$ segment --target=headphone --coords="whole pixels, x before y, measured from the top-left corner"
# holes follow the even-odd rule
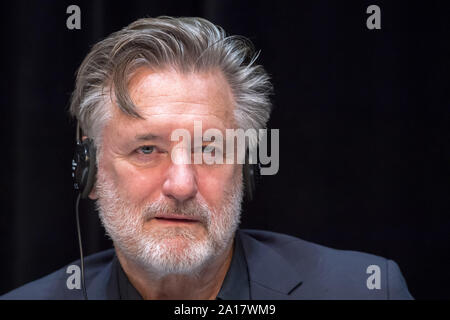
[[[81,131],[79,123],[77,121],[76,142],[76,146],[74,156],[72,162],[72,177],[74,181],[73,184],[74,189],[79,192],[81,199],[86,199],[94,186],[97,171],[96,160],[96,149],[92,139],[88,138],[81,140]],[[260,167],[259,163],[255,164],[249,164],[249,153],[247,148],[243,170],[243,174],[245,189],[245,196],[246,200],[251,201],[253,200],[255,194],[256,184],[256,177],[259,177]]]
[[[80,138],[80,126],[77,121],[76,140],[76,144],[74,156],[72,162],[72,177],[74,181],[73,185],[74,189],[78,191],[82,199],[86,199],[93,188],[97,171],[96,162],[96,149],[92,139],[87,138],[82,141]]]

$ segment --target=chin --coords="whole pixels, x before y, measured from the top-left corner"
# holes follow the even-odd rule
[[[162,277],[171,274],[186,274],[193,275],[201,271],[205,265],[209,263],[216,255],[210,242],[205,240],[188,240],[179,235],[168,239],[158,241],[150,240],[140,244],[141,249],[138,257],[139,264],[149,271]]]

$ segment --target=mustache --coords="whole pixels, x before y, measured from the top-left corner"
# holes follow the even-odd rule
[[[213,212],[208,206],[207,204],[197,199],[181,203],[175,203],[167,201],[163,199],[160,199],[147,205],[143,211],[143,218],[145,222],[161,214],[176,214],[188,217],[194,218],[204,223],[209,224],[210,218]]]

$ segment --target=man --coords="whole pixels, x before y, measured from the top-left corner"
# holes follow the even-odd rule
[[[249,42],[243,38],[226,36],[223,30],[202,18],[143,18],[94,45],[79,69],[70,111],[77,119],[87,140],[91,138],[96,148],[97,173],[94,186],[88,196],[96,201],[101,220],[115,248],[85,258],[85,282],[88,299],[412,299],[396,262],[369,254],[331,249],[285,235],[262,231],[238,229],[244,192],[243,165],[237,161],[218,163],[191,162],[191,158],[203,153],[208,144],[205,140],[200,141],[200,149],[173,139],[173,133],[181,129],[195,137],[195,123],[201,123],[203,132],[212,129],[224,134],[227,129],[260,129],[265,127],[271,108],[268,96],[271,92],[269,77],[261,66],[256,65]],[[67,267],[6,294],[2,299],[83,299],[82,289],[69,287]],[[229,160],[228,152],[218,148],[214,151]]]

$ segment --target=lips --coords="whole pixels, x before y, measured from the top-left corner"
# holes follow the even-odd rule
[[[198,220],[196,218],[188,216],[183,215],[169,214],[163,214],[155,217],[155,219],[160,221],[175,222],[185,222],[189,223],[198,222]]]

